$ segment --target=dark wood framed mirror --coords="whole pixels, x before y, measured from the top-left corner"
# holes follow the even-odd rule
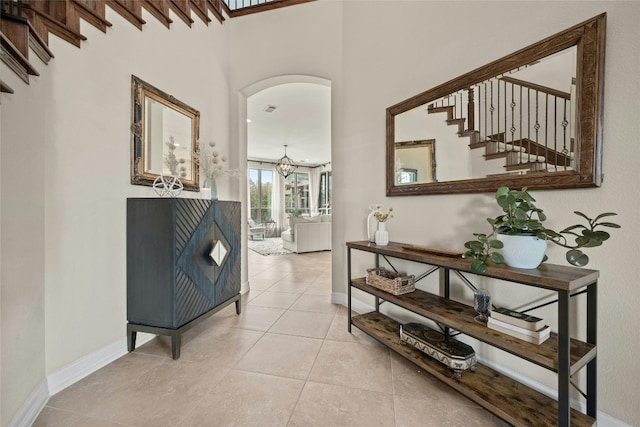
[[[410,98],[388,108],[386,112],[386,196],[484,192],[492,192],[504,184],[513,188],[556,189],[600,186],[602,179],[602,124],[606,14],[602,14]],[[412,180],[405,172],[407,160],[398,161],[398,150],[407,149],[402,144],[407,141],[431,141],[439,148],[428,167],[433,167],[432,180]]]
[[[199,167],[193,155],[198,149],[200,112],[172,96],[132,75],[132,149],[131,184],[150,186],[159,175],[178,176],[186,191],[199,191]]]

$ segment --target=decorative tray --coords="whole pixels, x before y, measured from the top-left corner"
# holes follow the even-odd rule
[[[410,345],[439,361],[454,371],[454,378],[460,380],[462,371],[466,370],[475,371],[477,362],[475,352],[472,347],[453,338],[445,336],[443,333],[430,328],[423,324],[411,322],[400,325],[400,343]]]
[[[423,246],[417,245],[402,245],[402,248],[415,251],[429,253],[437,255],[450,257],[454,257],[458,258],[462,256],[464,252],[447,249],[432,247]]]

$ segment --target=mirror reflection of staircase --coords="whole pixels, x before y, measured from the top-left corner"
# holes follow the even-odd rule
[[[455,93],[444,96],[427,107],[427,114],[445,114],[445,125],[453,127],[452,132],[461,138],[468,138],[470,149],[481,153],[479,158],[487,162],[492,162],[493,166],[474,166],[477,170],[473,176],[517,175],[544,172],[573,171],[575,158],[573,132],[574,124],[572,112],[575,108],[571,94],[574,85],[573,78],[569,84],[571,91],[567,92],[505,75],[501,75]],[[446,140],[444,144],[452,143]]]

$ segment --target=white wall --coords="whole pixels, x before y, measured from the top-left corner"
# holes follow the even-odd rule
[[[401,197],[385,200],[385,109],[391,105],[603,12],[608,12],[604,137],[604,186],[594,189],[534,192],[540,204],[550,216],[549,225],[555,228],[574,223],[573,209],[594,213],[612,209],[620,214],[616,219],[624,226],[602,250],[592,250],[590,267],[602,270],[599,301],[599,409],[630,424],[640,424],[640,415],[636,407],[640,394],[632,379],[640,376],[635,356],[640,349],[635,331],[623,325],[639,324],[638,263],[633,260],[633,237],[640,234],[634,219],[640,206],[640,196],[634,188],[640,178],[635,163],[623,159],[638,157],[640,149],[633,141],[639,129],[635,118],[639,112],[637,97],[628,94],[639,94],[639,57],[636,45],[640,5],[632,2],[546,2],[542,8],[540,2],[466,2],[322,1],[232,20],[231,92],[240,91],[249,84],[281,74],[306,73],[331,79],[333,88],[332,121],[334,191],[333,208],[333,293],[346,293],[346,254],[344,241],[364,239],[367,205],[376,202],[394,207],[396,217],[386,224],[393,241],[460,249],[475,231],[485,231],[485,217],[496,215],[490,195],[452,195]],[[520,370],[520,362],[480,344],[480,353],[553,387],[551,376],[533,367]],[[541,296],[495,283],[486,283],[500,303],[518,306]],[[563,263],[563,251],[551,249],[551,262]],[[231,110],[232,122],[241,122],[241,106]],[[582,321],[585,309],[576,309],[572,317]],[[363,271],[366,259],[355,263]],[[554,316],[553,307],[543,315]],[[583,333],[583,327],[576,327],[576,333]]]
[[[47,105],[41,100],[50,98],[50,79],[46,75],[41,78],[31,78],[31,85],[27,86],[14,74],[5,69],[2,63],[2,80],[16,91],[25,90],[20,96],[1,94],[0,162],[1,229],[0,250],[2,254],[0,279],[1,331],[1,360],[0,369],[2,380],[1,425],[5,426],[25,399],[45,377],[45,357],[44,280],[45,274],[44,225],[45,221],[44,180],[45,153],[48,136],[45,128]],[[37,59],[33,63],[43,66]]]
[[[591,251],[591,267],[601,270],[599,305],[599,409],[628,423],[640,425],[637,354],[640,350],[634,325],[640,324],[639,264],[634,257],[640,196],[634,186],[639,182],[638,168],[631,159],[639,157],[638,135],[640,58],[638,52],[640,4],[632,2],[535,2],[319,1],[229,20],[224,25],[195,23],[190,31],[176,16],[170,32],[148,15],[142,33],[108,9],[107,19],[115,25],[105,34],[85,25],[81,30],[88,38],[80,50],[50,36],[55,57],[30,87],[2,76],[17,94],[2,96],[0,185],[1,197],[2,426],[6,425],[37,384],[47,375],[125,336],[125,198],[151,195],[149,188],[129,185],[130,74],[134,74],[201,111],[201,140],[215,140],[234,168],[246,155],[246,125],[243,121],[245,91],[266,79],[292,74],[322,77],[332,81],[333,249],[333,292],[346,294],[346,241],[364,239],[368,204],[376,202],[394,207],[395,218],[387,223],[392,240],[460,249],[474,231],[484,230],[486,216],[496,215],[489,195],[452,195],[401,197],[385,200],[385,108],[402,100],[602,12],[608,12],[604,137],[604,185],[597,189],[535,192],[540,205],[546,209],[553,227],[572,223],[571,209],[588,211],[615,210],[623,227],[603,249]],[[517,305],[536,297],[489,282],[503,301]],[[221,184],[221,198],[246,194],[246,178]],[[482,353],[510,366],[515,362],[482,346]],[[562,262],[562,251],[553,251],[551,261]],[[528,368],[523,373],[535,376],[539,372]],[[355,266],[362,269],[368,261],[360,260]]]
[[[141,32],[107,7],[107,18],[113,25],[105,34],[83,22],[80,30],[88,39],[79,49],[50,34],[50,46],[56,57],[48,65],[39,67],[42,76],[33,78],[29,87],[3,73],[3,79],[16,91],[14,95],[2,95],[2,341],[2,426],[6,426],[38,382],[84,356],[100,350],[124,338],[126,323],[126,197],[156,197],[151,188],[130,185],[131,74],[135,75],[201,112],[200,136],[202,141],[215,140],[222,155],[228,155],[228,29],[214,20],[208,27],[197,18],[190,30],[176,15],[170,31],[145,11],[143,17],[147,22]],[[226,199],[232,198],[228,182],[221,180],[220,196]],[[182,193],[188,197],[198,197],[198,193]]]

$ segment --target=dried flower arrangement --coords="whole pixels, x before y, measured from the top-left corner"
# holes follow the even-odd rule
[[[238,169],[225,169],[223,164],[227,161],[224,156],[220,156],[218,152],[214,150],[215,142],[211,141],[203,147],[202,145],[198,145],[199,149],[194,154],[194,159],[207,179],[214,179],[223,175],[234,176],[238,176],[240,172]]]
[[[374,213],[374,217],[380,222],[386,222],[388,219],[393,217],[393,207],[389,208],[388,213],[384,213],[378,209],[382,208],[379,204],[377,207],[376,205],[376,210]]]
[[[177,145],[173,136],[169,136],[169,140],[165,144],[168,148],[168,152],[165,157],[165,162],[172,176],[183,178],[187,176],[186,160],[183,158],[178,159],[175,154],[175,152]]]

